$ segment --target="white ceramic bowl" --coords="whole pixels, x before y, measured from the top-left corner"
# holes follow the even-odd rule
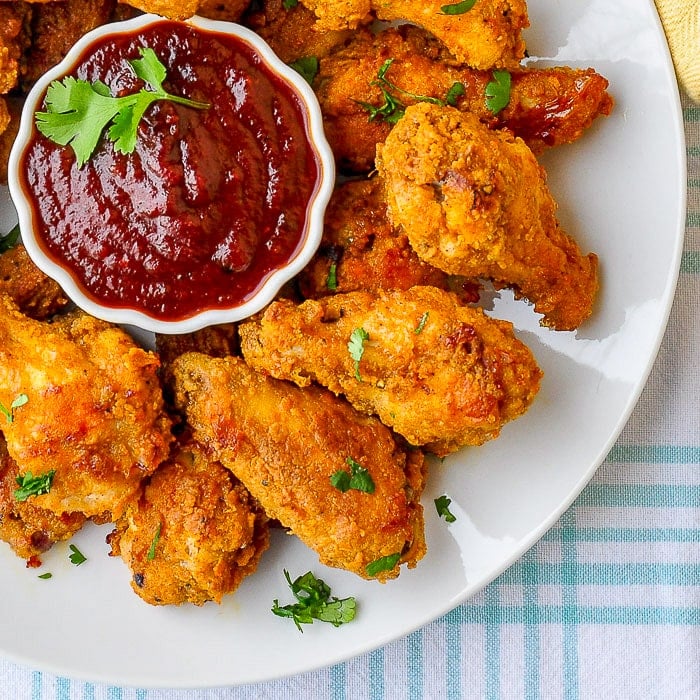
[[[17,136],[9,158],[8,182],[11,196],[16,208],[23,242],[34,263],[45,273],[58,282],[76,305],[92,315],[111,322],[136,326],[145,330],[160,333],[186,333],[211,325],[241,320],[257,312],[272,300],[284,284],[298,274],[309,261],[320,244],[325,210],[336,180],[333,155],[325,137],[320,109],[315,94],[302,76],[281,61],[261,38],[241,25],[195,17],[185,23],[204,31],[233,35],[247,44],[258,54],[269,69],[288,84],[298,97],[306,119],[307,134],[319,165],[319,176],[315,190],[308,204],[302,241],[292,259],[272,272],[252,296],[240,304],[224,308],[207,309],[177,320],[165,320],[139,308],[118,308],[102,303],[89,294],[71,272],[47,253],[36,235],[35,214],[19,172],[24,154],[35,131],[34,115],[40,108],[49,84],[55,80],[60,80],[72,71],[79,59],[91,45],[107,36],[131,33],[166,20],[156,15],[143,15],[131,20],[102,26],[83,36],[71,49],[63,60],[38,80],[26,99]]]

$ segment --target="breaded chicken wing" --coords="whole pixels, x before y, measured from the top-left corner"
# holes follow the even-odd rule
[[[20,63],[29,42],[28,27],[28,21],[31,10],[29,5],[24,2],[0,2],[0,94],[5,94],[15,88],[19,79]]]
[[[302,4],[314,12],[318,19],[316,31],[355,29],[362,25],[369,24],[373,19],[371,12],[371,0],[301,0]]]
[[[321,563],[382,581],[398,576],[400,563],[413,567],[425,552],[422,509],[419,500],[423,484],[423,455],[418,451],[402,449],[389,430],[376,419],[358,414],[347,403],[318,387],[301,388],[263,376],[246,365],[241,358],[213,358],[192,352],[176,359],[171,368],[175,379],[176,405],[184,412],[198,442],[202,444],[242,481],[270,517],[276,519],[318,553]],[[349,478],[357,472],[366,473],[373,483],[373,492],[352,487],[344,491],[332,484],[333,475],[342,472]],[[366,567],[386,556],[394,559],[372,577]]]
[[[16,463],[9,455],[4,437],[0,432],[0,540],[8,543],[17,556],[27,560],[27,566],[39,566],[41,554],[49,550],[55,542],[68,539],[83,526],[86,520],[85,516],[79,513],[65,513],[58,515],[37,505],[36,499],[18,500],[15,494],[18,489],[17,479],[19,472]]]
[[[475,116],[451,108],[422,103],[408,108],[404,116],[377,151],[377,167],[385,182],[390,220],[405,231],[413,248],[423,260],[449,273],[492,279],[496,285],[510,287],[533,303],[536,311],[544,315],[542,323],[559,330],[575,330],[591,313],[597,289],[597,257],[593,254],[583,255],[574,240],[561,229],[555,217],[556,204],[547,187],[545,173],[526,144],[505,131],[488,130]]]
[[[34,319],[45,320],[68,306],[69,300],[59,285],[37,268],[30,258],[22,244],[18,244],[0,255],[0,295],[8,295],[19,308],[22,313]]]
[[[62,317],[50,324],[32,320],[22,315],[8,298],[0,296],[0,401],[7,410],[18,397],[26,397],[26,401],[3,427],[9,454],[17,463],[20,474],[36,477],[55,470],[50,492],[35,496],[35,504],[58,515],[68,512],[78,512],[87,516],[118,517],[143,477],[153,472],[167,456],[171,440],[170,423],[164,412],[162,393],[157,376],[158,360],[154,354],[140,349],[126,333],[117,327],[78,312]]]
[[[552,68],[522,68],[512,71],[509,105],[495,115],[486,105],[486,87],[493,78],[491,71],[480,71],[468,68],[456,61],[441,44],[418,27],[405,25],[375,33],[359,31],[351,41],[321,59],[314,85],[324,115],[324,127],[340,168],[349,172],[368,172],[373,168],[376,145],[384,141],[393,124],[378,116],[371,120],[369,107],[380,108],[384,102],[382,87],[404,106],[415,104],[417,96],[444,101],[454,84],[461,84],[465,91],[454,99],[456,108],[475,114],[492,128],[508,128],[523,139],[537,154],[546,148],[576,141],[598,116],[610,114],[613,102],[607,91],[608,81],[592,69]],[[391,61],[386,77],[396,88],[381,83],[377,78],[382,66]]]
[[[412,249],[405,234],[392,226],[388,219],[381,178],[349,181],[337,187],[332,196],[325,214],[323,238],[318,252],[298,277],[301,294],[306,298],[318,298],[330,294],[361,290],[373,292],[383,289],[406,289],[416,285],[427,285],[453,289],[472,302],[478,300],[478,288],[460,279],[453,279],[443,272],[421,261]]]
[[[521,415],[529,406],[538,390],[541,373],[530,351],[513,334],[511,324],[486,317],[481,310],[460,305],[455,295],[433,287],[414,287],[406,291],[381,292],[378,296],[360,292],[307,301],[297,306],[285,300],[272,303],[259,319],[240,324],[242,354],[250,365],[279,379],[289,379],[304,387],[314,381],[347,398],[358,410],[375,415],[412,443],[442,456],[468,445],[478,445],[498,435],[504,423]]]
[[[252,29],[264,39],[284,62],[291,63],[301,58],[312,57],[319,59],[325,56],[335,47],[341,44],[353,35],[352,31],[346,29],[319,31],[317,18],[311,10],[300,4],[286,9],[282,0],[263,0],[259,7],[254,5],[250,12],[243,17],[242,23]]]
[[[114,555],[121,556],[132,573],[131,587],[145,601],[154,605],[178,604],[186,602],[201,605],[208,601],[220,602],[224,594],[234,591],[245,577],[254,572],[262,554],[269,544],[267,518],[246,490],[228,470],[208,458],[195,443],[183,446],[147,480],[138,497],[131,501],[108,539]]]
[[[422,27],[440,40],[458,61],[474,68],[485,70],[493,68],[516,68],[525,55],[525,44],[521,31],[529,26],[526,0],[477,0],[471,8],[458,14],[450,14],[443,9],[448,5],[459,6],[459,1],[449,2],[442,0],[372,0],[372,7],[378,19],[391,21],[404,20]]]

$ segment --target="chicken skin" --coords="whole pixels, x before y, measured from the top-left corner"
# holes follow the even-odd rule
[[[511,324],[486,317],[481,310],[460,305],[456,295],[433,287],[414,287],[405,291],[382,292],[378,295],[358,292],[307,301],[297,306],[285,300],[272,303],[259,319],[240,324],[241,350],[248,364],[279,379],[289,379],[304,387],[314,381],[343,396],[360,411],[375,415],[410,442],[442,456],[468,445],[478,445],[498,435],[504,423],[521,415],[529,406],[538,390],[541,373],[529,349],[513,336]]]
[[[224,595],[235,590],[246,576],[254,572],[261,556],[269,544],[268,520],[246,490],[230,472],[208,458],[196,444],[191,443],[183,446],[147,480],[138,497],[131,501],[108,539],[114,555],[120,555],[132,572],[132,588],[145,601],[154,605],[190,603],[201,605],[208,601],[220,602]]]
[[[36,477],[55,471],[49,492],[35,496],[35,504],[60,516],[67,511],[106,519],[118,517],[130,496],[138,489],[141,479],[154,471],[167,456],[171,440],[170,423],[164,412],[162,393],[157,375],[159,363],[155,355],[139,348],[127,334],[119,328],[78,312],[62,317],[49,324],[30,319],[22,315],[8,298],[0,296],[0,401],[7,411],[21,397],[24,403],[13,412],[3,428],[10,456],[16,461],[20,474]]]
[[[185,413],[195,438],[240,479],[266,512],[318,553],[321,563],[382,581],[398,576],[402,562],[412,568],[425,552],[422,509],[419,500],[423,485],[423,454],[401,448],[389,430],[376,419],[358,414],[347,403],[318,387],[301,388],[260,375],[238,358],[214,358],[190,352],[176,359],[172,366],[177,407]],[[347,490],[333,485],[334,478],[351,478],[357,471],[363,476],[363,489],[351,483]],[[374,574],[366,568],[388,556],[391,560]]]
[[[29,497],[25,500],[17,497],[19,471],[16,463],[9,455],[4,437],[0,432],[0,540],[8,543],[17,556],[27,560],[27,566],[32,567],[41,565],[41,555],[52,547],[55,542],[68,539],[83,526],[86,521],[85,516],[79,513],[65,513],[58,515],[37,505],[36,498]]]
[[[372,292],[384,289],[406,289],[418,285],[453,288],[470,301],[478,300],[478,287],[455,278],[421,261],[412,249],[404,233],[392,226],[388,219],[381,178],[374,178],[347,182],[337,187],[330,201],[325,214],[323,238],[318,252],[298,277],[299,288],[304,298],[317,298],[331,294],[362,290]]]
[[[405,231],[412,246],[421,259],[449,273],[492,279],[497,286],[513,288],[517,294],[532,302],[536,311],[543,314],[542,324],[558,330],[574,330],[591,314],[598,285],[596,255],[582,255],[575,241],[560,228],[555,216],[556,204],[547,187],[545,173],[525,143],[507,132],[489,130],[474,116],[451,108],[422,103],[409,107],[403,117],[377,152],[377,167],[385,182],[390,220]]]
[[[314,81],[314,88],[322,108],[325,130],[340,169],[347,172],[368,172],[373,168],[377,144],[384,141],[400,113],[370,119],[371,107],[380,108],[384,102],[382,87],[404,106],[415,104],[416,96],[444,101],[454,84],[462,84],[464,92],[453,100],[457,108],[474,114],[491,128],[507,128],[520,137],[538,154],[547,148],[575,141],[590,127],[596,117],[610,113],[614,102],[607,91],[608,81],[593,70],[562,67],[535,69],[522,68],[511,71],[510,99],[507,106],[495,115],[486,105],[486,87],[493,78],[492,72],[471,69],[457,62],[441,44],[418,27],[405,25],[375,33],[359,31],[352,40],[320,60],[319,71]],[[392,61],[384,77],[396,87],[392,88],[378,80],[378,75],[386,61]]]

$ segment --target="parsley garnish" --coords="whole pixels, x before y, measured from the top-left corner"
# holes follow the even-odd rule
[[[342,492],[352,489],[371,494],[375,492],[375,485],[368,470],[351,457],[347,457],[346,462],[350,466],[351,472],[340,469],[330,476],[330,480],[333,486]]]
[[[166,69],[152,49],[143,47],[139,49],[141,58],[128,61],[137,77],[144,81],[151,89],[143,88],[134,94],[121,97],[113,97],[108,86],[101,81],[89,82],[69,76],[60,81],[53,81],[48,88],[45,100],[46,112],[35,112],[35,119],[38,130],[49,139],[62,146],[70,145],[75,153],[78,167],[82,167],[92,155],[105,128],[109,126],[108,136],[114,143],[115,150],[122,153],[132,153],[135,148],[138,124],[146,111],[153,102],[160,100],[169,100],[176,103],[200,109],[209,108],[208,104],[169,94],[161,85],[166,77]]]
[[[401,556],[400,552],[396,552],[396,553],[382,557],[372,562],[366,566],[366,571],[369,576],[374,577],[378,574],[384,571],[388,571],[394,568]]]
[[[452,500],[445,495],[443,495],[434,500],[434,501],[437,512],[439,516],[444,518],[446,522],[451,523],[456,521],[456,517],[449,511],[449,506]]]
[[[77,566],[85,562],[87,559],[78,549],[74,544],[70,544],[69,548],[71,551],[69,558],[72,563]]]
[[[305,56],[307,57],[302,57],[290,63],[289,66],[295,70],[311,85],[319,70],[319,62],[317,56]]]
[[[147,555],[147,560],[152,561],[155,557],[156,552],[156,548],[160,538],[161,530],[161,524],[159,524],[157,528],[150,546]]]
[[[429,311],[425,311],[422,315],[420,319],[418,324],[414,330],[414,334],[420,334],[423,330],[425,326],[429,316]]]
[[[476,0],[465,0],[452,4],[448,4],[441,6],[441,13],[448,15],[458,15],[463,14],[472,9],[476,2]]]
[[[0,238],[0,254],[5,252],[16,246],[19,241],[20,231],[19,224],[18,224],[5,235]]]
[[[356,328],[352,333],[347,347],[351,357],[354,361],[355,371],[355,376],[358,381],[362,381],[359,369],[359,364],[364,352],[364,346],[369,337],[368,333],[362,328]]]
[[[27,394],[21,393],[12,402],[9,409],[0,402],[0,413],[4,415],[8,423],[13,423],[14,419],[15,410],[20,407],[26,404],[29,400]]]
[[[326,282],[326,286],[328,290],[335,291],[337,288],[337,267],[336,263],[331,263],[328,274]]]
[[[487,108],[495,115],[497,114],[508,105],[510,99],[511,77],[510,72],[503,70],[494,70],[492,75],[494,79],[488,83],[485,90]]]
[[[457,82],[453,84],[446,96],[445,100],[424,95],[413,93],[398,86],[389,80],[386,75],[394,60],[390,58],[385,61],[378,71],[377,78],[369,84],[380,88],[384,102],[378,106],[366,102],[356,101],[368,112],[370,121],[381,118],[388,123],[395,124],[402,118],[405,112],[406,106],[392,91],[408,97],[418,102],[426,102],[442,106],[450,105],[454,106],[457,97],[465,92],[464,84]]]
[[[356,601],[354,597],[339,599],[331,596],[331,588],[322,580],[317,578],[310,571],[292,581],[287,570],[283,572],[291,591],[298,602],[280,607],[278,600],[274,600],[271,610],[275,615],[292,618],[297,628],[302,632],[301,624],[311,624],[316,620],[330,623],[337,627],[354,619],[356,611]]]
[[[37,496],[49,493],[55,472],[55,470],[50,470],[44,474],[34,477],[30,471],[22,475],[18,475],[15,480],[19,487],[14,492],[14,496],[15,500],[22,502],[27,500],[31,496]]]

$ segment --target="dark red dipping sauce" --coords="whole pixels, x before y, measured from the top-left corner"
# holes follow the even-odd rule
[[[25,188],[31,193],[39,237],[51,258],[72,270],[79,287],[97,301],[115,307],[134,308],[164,321],[181,320],[203,310],[235,307],[249,299],[273,271],[294,257],[301,245],[308,204],[318,185],[321,164],[309,141],[303,104],[290,85],[270,70],[250,46],[237,37],[166,20],[131,33],[106,36],[84,52],[70,75],[90,81],[103,80],[115,96],[137,92],[143,85],[126,61],[139,58],[139,47],[151,47],[168,71],[164,87],[170,93],[211,104],[204,111],[162,100],[152,104],[139,125],[136,149],[132,154],[118,154],[104,134],[92,158],[79,170],[72,149],[54,144],[36,131],[24,155]]]

